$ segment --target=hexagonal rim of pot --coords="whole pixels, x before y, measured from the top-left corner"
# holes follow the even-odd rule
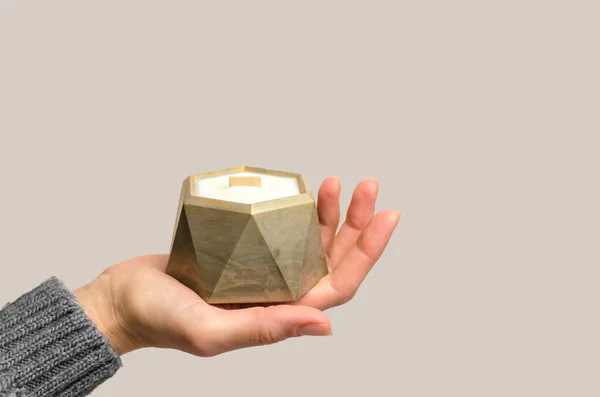
[[[314,199],[307,180],[302,174],[244,165],[224,169],[191,175],[183,182],[185,186],[187,183],[186,196],[184,199],[184,204],[248,214],[255,214],[303,204],[314,203]],[[261,174],[296,178],[298,183],[299,194],[291,196],[249,204],[245,203],[240,203],[197,196],[195,193],[196,184],[196,180],[211,177],[237,173],[240,172],[252,172]]]

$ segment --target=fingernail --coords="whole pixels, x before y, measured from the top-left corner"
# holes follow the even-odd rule
[[[332,335],[331,327],[327,324],[321,323],[314,323],[310,324],[306,324],[298,327],[297,332],[299,336],[328,336]]]

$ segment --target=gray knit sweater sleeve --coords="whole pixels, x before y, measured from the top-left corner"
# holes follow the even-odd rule
[[[102,383],[116,373],[121,366],[121,360],[78,303],[75,297],[59,279],[51,278],[29,292],[3,307],[0,311],[0,397],[25,397],[86,396]]]

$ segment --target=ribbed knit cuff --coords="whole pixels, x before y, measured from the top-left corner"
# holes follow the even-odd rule
[[[51,278],[0,310],[0,397],[65,397],[86,396],[98,386],[116,373],[121,366],[121,360],[78,303],[75,297],[61,281],[55,278]]]

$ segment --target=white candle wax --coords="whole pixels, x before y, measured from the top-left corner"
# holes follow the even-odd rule
[[[299,188],[297,179],[293,177],[276,176],[274,175],[251,172],[239,172],[237,173],[227,174],[218,176],[199,179],[195,180],[195,194],[196,196],[233,202],[250,204],[292,196],[299,194]],[[257,176],[261,178],[261,186],[229,186],[229,176]]]

